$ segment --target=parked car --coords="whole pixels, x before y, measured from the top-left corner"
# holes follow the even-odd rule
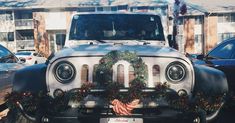
[[[107,13],[80,13],[73,16],[70,29],[65,44],[67,48],[60,51],[53,55],[51,55],[46,63],[30,66],[17,72],[14,79],[13,90],[12,94],[7,96],[8,104],[13,105],[7,118],[13,122],[24,122],[28,121],[37,122],[55,122],[59,123],[72,122],[91,122],[95,123],[126,122],[132,123],[155,122],[193,122],[202,123],[214,119],[217,115],[224,103],[224,97],[228,90],[227,81],[224,73],[219,70],[204,66],[198,65],[193,65],[191,61],[183,54],[169,47],[164,34],[164,29],[162,25],[160,16],[153,13]]]
[[[46,58],[41,55],[41,54],[34,51],[26,50],[22,51],[19,51],[15,54],[19,59],[24,58],[26,59],[26,62],[25,63],[29,65],[37,64],[41,63],[45,63],[46,59]]]
[[[226,76],[228,81],[229,90],[234,96],[235,88],[235,38],[233,38],[223,41],[217,46],[210,51],[205,56],[203,55],[196,56],[198,60],[196,60],[193,62],[196,64],[204,65],[218,69],[224,72]]]
[[[23,67],[25,66],[21,63],[20,62],[15,55],[8,50],[8,49],[1,45],[0,46],[0,89],[1,89],[9,85],[12,85],[12,83],[15,71]]]
[[[197,60],[197,56],[200,54],[192,54],[186,53],[186,56],[192,61]]]

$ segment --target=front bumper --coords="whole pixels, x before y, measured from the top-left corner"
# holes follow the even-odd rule
[[[179,123],[192,123],[197,114],[196,114],[192,112],[183,112],[176,110],[173,109],[169,107],[159,107],[154,109],[150,108],[140,109],[135,109],[133,115],[123,116],[119,116],[112,113],[111,109],[98,109],[100,108],[94,109],[88,109],[86,108],[82,109],[72,108],[67,110],[63,112],[58,113],[57,115],[53,116],[47,115],[49,116],[43,116],[41,121],[44,121],[52,123],[108,123],[109,119],[112,118],[118,118],[135,120],[136,119],[141,119],[142,121],[137,123],[153,123],[151,122],[158,123],[172,123],[170,122]],[[141,113],[136,113],[138,112],[143,112]]]

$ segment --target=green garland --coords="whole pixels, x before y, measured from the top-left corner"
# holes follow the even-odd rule
[[[105,91],[105,96],[100,97],[105,99],[109,102],[115,99],[118,99],[124,103],[130,102],[134,99],[140,99],[142,102],[146,98],[156,99],[160,97],[165,99],[168,102],[169,106],[177,110],[183,111],[187,111],[196,112],[200,109],[202,109],[208,112],[212,112],[217,110],[220,108],[221,104],[224,100],[225,95],[209,96],[205,95],[207,94],[201,93],[197,93],[195,96],[193,101],[186,95],[179,96],[176,92],[169,92],[170,88],[167,83],[160,83],[155,86],[155,91],[150,95],[146,95],[140,90],[145,88],[142,84],[137,84],[131,89],[129,89],[127,93],[123,93],[119,91],[123,86],[118,83],[113,83],[108,85],[107,89]],[[24,108],[25,106],[25,111],[31,114],[35,114],[38,109],[46,109],[45,113],[46,112],[51,114],[55,114],[58,112],[63,111],[69,108],[68,104],[71,100],[79,102],[84,100],[87,95],[91,94],[90,90],[95,87],[93,83],[89,83],[82,85],[81,89],[73,89],[77,91],[71,91],[65,92],[61,96],[53,98],[49,95],[45,93],[32,94],[31,92],[19,93],[13,92],[8,94],[5,98],[7,104],[10,109],[17,109],[19,102]],[[141,87],[136,90],[137,86]]]

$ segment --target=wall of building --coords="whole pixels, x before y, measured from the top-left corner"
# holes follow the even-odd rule
[[[0,44],[8,48],[9,50],[14,51],[15,51],[14,33],[15,27],[14,21],[13,19],[13,15],[11,11],[5,12],[7,11],[4,11],[0,13]]]
[[[185,44],[184,46],[185,52],[189,53],[193,53],[195,52],[194,45],[194,33],[195,35],[194,28],[195,22],[194,18],[186,18],[184,21],[184,28]]]
[[[22,18],[17,14],[21,14],[25,11],[31,12],[34,10],[21,10],[22,12],[11,10],[7,14],[0,11],[0,25],[5,25],[0,27],[0,33],[10,32],[13,36],[13,41],[0,41],[0,44],[2,44],[12,51],[16,51],[19,46],[17,45],[22,45],[22,42],[26,42],[28,45],[27,39],[21,40],[15,39],[19,36],[19,32],[22,31],[33,30],[33,38],[34,39],[30,40],[35,49],[43,53],[47,56],[53,51],[57,51],[62,47],[55,43],[59,34],[65,35],[70,25],[72,14],[76,13],[76,10],[46,11],[33,11],[33,17],[29,18]],[[197,20],[200,15],[192,15],[182,16],[182,22],[179,23],[178,30],[177,38],[178,46],[180,52],[196,53],[198,54],[203,53],[202,50],[204,49],[208,51],[226,38],[235,36],[235,13],[229,14],[219,14],[211,15],[202,19],[204,19],[204,24]],[[166,6],[157,7],[159,6],[152,6],[150,7],[129,7],[129,9],[125,8],[124,7],[125,11],[145,11],[159,13],[162,17],[165,29],[167,27],[167,33],[172,33],[172,25],[168,20],[169,8]],[[111,6],[113,7],[103,7],[102,6],[91,9],[95,11],[118,11],[119,7]],[[92,10],[84,7],[83,8],[83,12]],[[221,22],[219,18],[225,20]],[[18,17],[14,17],[15,14]],[[22,38],[27,38],[26,36]],[[205,41],[202,40],[205,39]]]
[[[205,18],[205,26],[204,24],[206,34],[204,35],[205,37],[205,44],[206,46],[205,45],[206,52],[207,52],[216,46],[218,41],[217,29],[219,28],[217,27],[218,21],[218,17],[216,16],[209,16]]]

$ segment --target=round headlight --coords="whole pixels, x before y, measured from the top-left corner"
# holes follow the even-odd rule
[[[171,81],[172,82],[178,82],[184,79],[186,75],[186,72],[185,67],[182,63],[178,62],[174,62],[168,65],[166,73],[167,79]]]
[[[76,74],[76,72],[75,68],[71,63],[66,61],[66,62],[65,61],[57,63],[54,69],[54,74],[56,79],[60,82],[64,84],[67,83],[71,82],[74,78]]]

